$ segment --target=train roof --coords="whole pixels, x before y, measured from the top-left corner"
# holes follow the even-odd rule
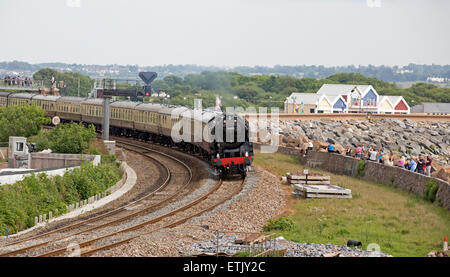
[[[57,101],[58,102],[65,102],[80,103],[87,99],[85,98],[70,96],[64,96],[60,97]]]
[[[163,105],[150,103],[145,103],[138,105],[134,108],[137,110],[145,111],[156,112],[160,112],[164,107]]]
[[[56,101],[61,97],[59,96],[49,95],[45,95],[39,94],[40,95],[36,95],[32,100],[41,100],[52,101]]]
[[[39,94],[25,93],[14,93],[8,96],[11,98],[16,98],[31,99],[33,97],[38,95]]]
[[[162,106],[162,107],[159,111],[159,112],[165,114],[170,115],[178,108],[171,106],[173,107],[167,106]]]
[[[140,104],[140,102],[124,101],[116,101],[110,104],[111,107],[117,107],[122,108],[133,109]]]
[[[104,103],[102,98],[88,98],[90,99],[85,99],[81,102],[82,104],[97,105],[103,105],[103,103]]]

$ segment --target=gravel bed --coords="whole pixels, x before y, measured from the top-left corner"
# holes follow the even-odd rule
[[[328,256],[351,257],[392,257],[392,256],[384,253],[372,251],[368,251],[357,248],[353,248],[343,245],[334,245],[330,243],[326,244],[298,243],[286,240],[282,237],[279,237],[273,240],[265,242],[265,250],[282,250],[286,251],[284,255],[286,257],[324,257]],[[234,243],[238,236],[233,234],[220,233],[218,237],[198,243],[191,244],[190,252],[185,253],[187,255],[210,254],[218,252],[230,255],[234,255],[238,252],[248,250],[249,247]],[[219,243],[217,248],[217,242]]]
[[[251,191],[258,180],[257,174],[253,172],[249,172],[247,175],[247,179],[245,184],[241,192],[235,195],[229,200],[210,211],[206,213],[205,213],[201,216],[192,219],[187,223],[191,223],[193,224],[202,222],[202,218],[212,215],[220,211],[223,211],[229,208],[231,204],[235,203],[244,197],[246,197],[250,191]]]
[[[254,166],[254,174],[249,174],[246,186],[246,191],[244,191],[228,204],[227,209],[222,209],[211,214],[201,216],[201,226],[209,225],[209,229],[227,232],[260,232],[268,219],[275,217],[281,214],[286,206],[288,197],[278,178],[270,173],[257,166]]]
[[[192,244],[207,240],[215,240],[215,230],[242,232],[260,232],[268,219],[279,215],[283,212],[289,196],[284,190],[277,177],[256,166],[253,173],[249,174],[248,178],[243,190],[237,195],[217,208],[175,228],[161,230],[141,237],[133,240],[129,243],[116,248],[96,253],[95,256],[125,256],[129,257],[140,256],[189,256],[192,252]]]

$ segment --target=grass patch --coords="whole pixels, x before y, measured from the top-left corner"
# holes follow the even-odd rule
[[[366,164],[364,160],[362,160],[358,162],[357,166],[357,170],[358,176],[359,176],[363,177],[365,173],[365,166]]]
[[[282,218],[274,219],[269,219],[267,223],[263,228],[264,231],[267,232],[275,230],[284,231],[289,231],[294,229],[295,228],[295,224],[293,220],[291,218],[287,217],[280,217]]]
[[[424,196],[425,199],[433,203],[435,201],[437,192],[439,187],[437,183],[434,179],[431,179],[431,180],[427,182],[425,191]]]
[[[233,256],[236,257],[256,257],[254,256],[263,257],[283,257],[284,255],[282,252],[278,251],[269,251],[266,253],[257,252],[245,251],[239,251]]]
[[[289,218],[294,221],[295,227],[291,230],[275,230],[274,232],[290,240],[298,242],[345,244],[348,239],[361,240],[365,249],[369,243],[376,243],[380,245],[381,251],[396,256],[425,256],[430,250],[440,250],[444,237],[450,229],[450,213],[435,203],[431,203],[419,196],[385,185],[378,184],[357,178],[329,173],[319,169],[308,168],[310,172],[318,172],[330,175],[332,184],[339,184],[352,190],[353,199],[292,199],[289,203]],[[279,176],[283,176],[288,172],[301,172],[307,168],[299,164],[298,158],[280,154],[266,154],[256,153],[254,163]]]

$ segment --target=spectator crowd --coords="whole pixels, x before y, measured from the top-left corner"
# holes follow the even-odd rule
[[[380,163],[391,166],[395,166],[409,170],[415,172],[429,176],[431,175],[432,158],[430,155],[426,156],[420,155],[416,158],[412,157],[404,157],[406,156],[399,157],[395,155],[391,152],[387,153],[382,149],[376,149],[371,147],[367,149],[360,145],[353,150],[349,145],[346,146],[345,153],[340,153],[336,148],[334,144],[328,144],[327,151],[331,153],[345,154],[347,156],[354,157],[358,159],[370,161]],[[308,146],[308,150],[312,150],[312,143]]]
[[[32,79],[28,77],[14,76],[6,76],[3,78],[4,84],[4,86],[21,86],[23,87],[28,86],[32,86],[33,82],[33,80]]]

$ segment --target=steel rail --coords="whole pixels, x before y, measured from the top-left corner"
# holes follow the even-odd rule
[[[137,230],[146,226],[160,221],[170,216],[180,212],[186,210],[207,198],[210,195],[221,187],[223,181],[221,178],[216,184],[209,192],[200,197],[186,205],[181,207],[177,209],[152,219],[143,222],[130,227],[101,236],[78,244],[79,247],[85,247],[95,242],[105,238],[113,236],[118,234]],[[66,247],[61,248],[36,256],[39,257],[46,257],[58,255],[63,253],[67,251]]]
[[[69,229],[77,227],[81,225],[102,219],[106,217],[111,216],[123,211],[128,207],[136,204],[154,195],[167,186],[171,179],[172,174],[167,166],[155,158],[145,154],[141,154],[155,161],[166,169],[167,177],[161,186],[149,194],[126,205],[106,213],[83,221],[60,228],[35,236],[18,241],[5,246],[6,247],[23,243],[24,242],[36,239]],[[91,231],[126,220],[138,214],[144,213],[180,195],[176,193],[169,197],[151,206],[121,218],[93,227],[89,229],[80,231],[76,233],[72,233],[56,240],[51,240],[23,248],[0,254],[0,257],[14,255],[25,252],[32,249],[43,246],[49,243]],[[128,145],[159,154],[176,161],[183,165],[189,171],[189,177],[182,187],[183,190],[191,181],[193,176],[192,171],[188,165],[182,161],[174,157],[162,152],[139,145],[137,146],[128,142],[120,140],[120,144]],[[139,153],[139,152],[128,147],[128,150]]]

